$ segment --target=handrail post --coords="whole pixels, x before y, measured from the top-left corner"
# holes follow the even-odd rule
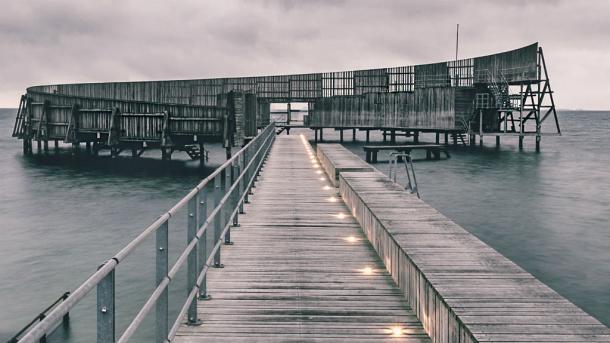
[[[221,193],[221,175],[219,172],[214,178],[214,208],[219,207],[222,196]],[[214,220],[214,233],[213,246],[215,246],[217,241],[219,240],[222,229],[221,224],[224,222],[221,220],[222,214],[222,207],[216,214]],[[214,268],[221,268],[225,267],[221,263],[221,248],[219,247],[216,251],[214,258]]]
[[[241,198],[244,193],[244,186],[247,181],[244,174],[244,176],[240,179],[239,188],[239,211],[240,215],[245,213],[244,208],[244,201],[241,200]],[[239,156],[238,165],[238,170],[240,175],[242,174],[241,173],[245,173],[245,156],[246,155],[242,154]]]
[[[115,270],[113,269],[98,283],[97,288],[97,343],[115,343]]]
[[[249,203],[249,191],[248,193],[249,174],[250,168],[246,168],[251,158],[249,152],[250,147],[249,147],[244,150],[244,158],[243,162],[244,168],[244,182],[245,180],[244,189],[245,194],[244,199],[244,203],[247,204]],[[253,142],[252,145],[254,144]]]
[[[227,199],[224,204],[223,207],[225,211],[222,229],[232,220],[231,213],[232,215],[232,209],[233,197],[231,189],[233,181],[233,160],[225,169],[225,175],[224,192],[227,197]],[[224,236],[224,245],[231,245],[230,237],[231,231],[231,226],[229,225]],[[228,211],[230,213],[225,213]]]
[[[198,217],[198,211],[199,193],[188,201],[187,237],[187,244],[190,244],[192,240],[196,238]],[[187,295],[191,294],[192,289],[196,287],[197,277],[198,275],[197,260],[198,245],[188,254],[187,265],[187,288],[186,286]],[[188,325],[200,325],[201,321],[197,317],[197,304],[196,297],[192,300],[188,310],[187,319],[188,317]]]
[[[234,198],[232,208],[232,212],[239,207],[241,195],[240,184],[241,186],[241,179],[239,179],[240,173],[240,168],[239,161],[242,155],[239,155],[237,159],[232,163],[232,183],[238,182],[238,184],[234,191]],[[239,220],[239,216],[240,210],[236,211],[235,210],[235,214],[233,218],[233,227],[240,227]]]
[[[206,191],[209,187],[206,186],[200,191],[199,202],[199,211],[197,229],[198,231],[207,219],[208,215],[208,206],[207,193]],[[199,259],[198,267],[198,272],[201,272],[207,261],[208,247],[208,242],[207,238],[209,229],[206,229],[200,238],[199,245],[198,259]],[[210,299],[210,298],[207,292],[207,277],[208,276],[204,275],[199,290],[199,300],[206,300]]]
[[[156,287],[166,278],[168,271],[168,221],[166,221],[156,230],[156,243],[155,247],[156,253]],[[167,342],[168,332],[168,291],[166,287],[156,304],[156,343],[163,343]]]

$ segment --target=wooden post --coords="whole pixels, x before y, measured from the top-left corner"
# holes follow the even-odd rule
[[[435,134],[435,143],[438,144],[440,143],[440,134],[441,133],[437,132]]]
[[[389,131],[391,132],[391,143],[396,143],[396,130],[391,129],[393,130]]]
[[[205,150],[203,142],[200,142],[199,145],[200,154],[199,159],[199,164],[200,168],[203,168],[205,165]]]
[[[287,119],[286,124],[289,126],[291,123],[291,104],[289,101],[287,104]]]
[[[415,144],[419,143],[419,131],[414,131],[414,143],[417,143]]]
[[[352,141],[354,141],[355,143],[356,139],[356,129],[354,129],[356,128],[352,129]]]
[[[340,135],[340,142],[343,143],[343,129],[339,129]]]
[[[318,139],[318,130],[316,129],[314,129],[314,142],[317,143]]]
[[[369,138],[370,130],[367,129],[366,132],[366,143],[369,143],[370,139]]]
[[[536,152],[540,152],[540,147],[541,137],[542,136],[538,135],[536,137]]]
[[[496,148],[499,148],[500,146],[500,136],[496,136]]]
[[[445,145],[446,145],[450,144],[448,142],[448,134],[449,136],[448,132],[445,132],[444,135],[444,139]]]
[[[519,150],[522,150],[523,148],[523,146],[524,136],[519,136]]]
[[[323,142],[323,128],[320,128],[320,142]]]

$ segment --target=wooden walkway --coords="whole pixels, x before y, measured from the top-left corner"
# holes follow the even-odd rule
[[[240,217],[241,227],[232,229],[231,236],[236,245],[223,247],[223,269],[211,269],[208,276],[208,286],[212,299],[198,302],[199,315],[203,322],[200,326],[181,326],[174,342],[344,342],[390,341],[395,342],[431,342],[419,321],[366,238],[361,229],[320,168],[311,161],[307,146],[299,135],[283,136],[277,137],[245,215]]]

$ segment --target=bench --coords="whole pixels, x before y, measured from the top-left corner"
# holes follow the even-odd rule
[[[449,152],[447,150],[445,146],[436,144],[420,144],[416,145],[365,145],[363,148],[365,152],[366,156],[366,162],[373,163],[377,163],[377,158],[379,150],[391,150],[405,153],[409,153],[413,150],[426,150],[426,159],[431,159],[433,155],[435,159],[440,159],[441,152],[445,153],[446,157],[450,158]]]

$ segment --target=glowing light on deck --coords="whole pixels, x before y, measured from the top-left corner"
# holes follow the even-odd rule
[[[322,171],[321,170],[317,170],[316,173],[318,174],[322,174]]]
[[[327,185],[322,188],[325,190],[330,190],[331,188],[331,187]]]
[[[343,213],[339,213],[335,216],[339,219],[343,219],[345,218],[345,214]]]
[[[356,237],[352,236],[348,236],[343,239],[350,243],[355,243],[358,239]]]
[[[372,275],[373,273],[373,272],[372,268],[368,267],[366,267],[361,270],[361,272],[365,275]]]
[[[328,200],[326,201],[333,202],[337,202],[338,199],[334,197],[330,197],[326,199]]]
[[[391,335],[394,337],[399,337],[403,335],[403,328],[401,327],[392,327],[391,330]]]
[[[319,180],[321,181],[325,181],[325,178],[324,177],[320,177]]]

